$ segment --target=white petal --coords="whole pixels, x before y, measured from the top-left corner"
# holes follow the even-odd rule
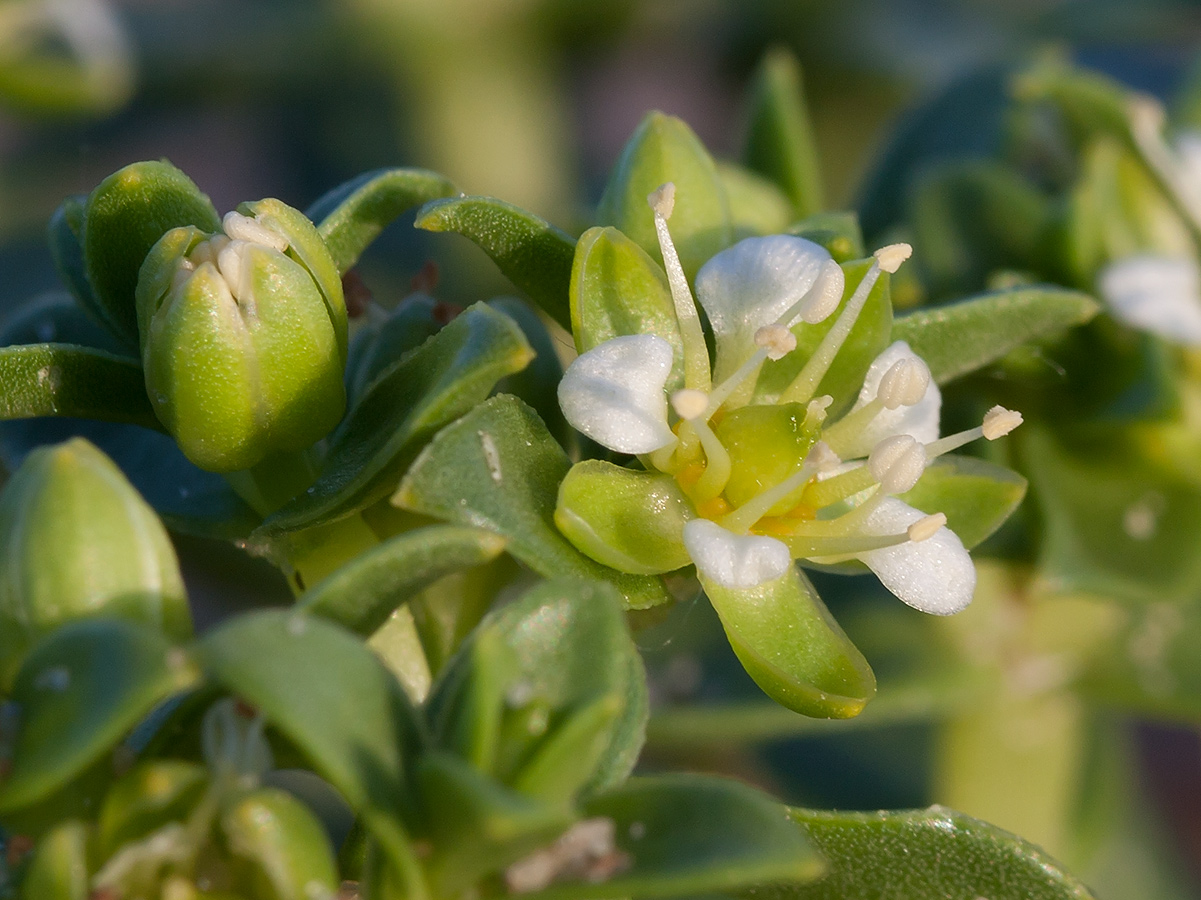
[[[930,614],[947,615],[961,611],[971,602],[976,582],[976,573],[968,552],[955,534],[943,525],[932,537],[917,543],[911,542],[858,554],[858,558],[876,574],[885,587],[909,606]],[[910,525],[925,518],[926,514],[894,498],[885,498],[868,517],[862,532],[868,535],[882,535],[904,533]]]
[[[613,338],[582,354],[566,369],[558,389],[558,400],[568,422],[581,432],[609,449],[631,454],[651,452],[671,443],[675,438],[668,425],[665,386],[672,369],[672,347],[663,339],[650,333]]]
[[[844,448],[842,455],[846,458],[867,455],[882,439],[906,433],[925,445],[939,437],[939,422],[941,407],[941,393],[932,378],[921,399],[914,405],[882,410],[874,416],[851,447]],[[867,373],[854,409],[858,409],[875,399],[883,376],[898,361],[907,357],[919,358],[905,341],[896,341],[884,350],[872,363]]]
[[[684,544],[691,558],[702,576],[726,588],[750,588],[775,580],[784,574],[793,563],[787,545],[773,538],[753,535],[739,535],[725,529],[710,520],[697,518],[686,523],[683,532]]]
[[[1099,276],[1099,291],[1115,318],[1127,324],[1177,343],[1201,346],[1201,274],[1195,261],[1187,258],[1149,255],[1138,255],[1124,258],[1106,267]]]
[[[775,321],[813,287],[830,255],[823,247],[805,239],[789,235],[746,238],[713,257],[699,270],[696,279],[697,296],[712,325],[718,348],[718,380],[741,364],[755,350],[753,339],[756,330]]]

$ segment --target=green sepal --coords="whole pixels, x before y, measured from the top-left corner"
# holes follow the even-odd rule
[[[445,575],[473,566],[480,565],[496,557],[505,547],[505,540],[489,531],[451,525],[432,525],[397,535],[355,557],[304,593],[297,601],[299,607],[313,614],[329,619],[358,634],[367,636],[382,626],[392,612],[427,586]]]
[[[648,195],[667,182],[674,183],[676,191],[670,230],[685,273],[691,281],[702,264],[732,243],[733,235],[729,204],[715,163],[700,140],[681,119],[652,111],[644,119],[628,141],[613,170],[597,211],[598,224],[614,226],[633,240],[657,261],[662,261]]]
[[[834,398],[829,413],[831,420],[850,407],[857,396],[871,363],[889,344],[893,321],[889,274],[881,272],[845,342],[815,391],[814,396],[825,394]],[[842,264],[845,277],[844,297],[838,308],[823,321],[817,324],[799,323],[792,329],[797,338],[797,348],[782,359],[765,363],[755,388],[756,398],[771,398],[779,395],[800,371],[826,334],[834,325],[851,296],[873,264],[870,258]]]
[[[560,485],[554,516],[555,524],[577,549],[594,560],[623,572],[648,575],[670,572],[691,564],[682,537],[684,523],[697,516],[692,505],[673,477],[661,473],[629,469],[604,461],[587,460],[572,466]]]
[[[427,204],[418,212],[415,227],[436,232],[456,232],[472,240],[490,256],[504,275],[562,327],[571,328],[567,294],[576,242],[570,235],[529,212],[494,198],[473,196],[437,200]]]
[[[795,56],[785,49],[776,49],[765,54],[758,67],[750,91],[748,128],[743,153],[745,164],[778,185],[790,201],[795,217],[805,217],[821,211],[824,205],[822,181],[812,124],[804,97],[801,68]]]
[[[149,759],[122,775],[107,792],[97,818],[94,842],[97,859],[107,860],[125,844],[139,840],[171,821],[182,821],[199,800],[208,784],[208,769],[199,763],[169,759]]]
[[[98,309],[98,302],[87,278],[84,256],[81,241],[87,195],[74,195],[64,200],[51,216],[47,228],[47,240],[55,267],[61,279],[84,310],[94,311]]]
[[[422,756],[417,771],[417,780],[423,799],[429,833],[435,851],[426,863],[430,879],[439,896],[450,896],[470,887],[486,875],[496,872],[545,844],[549,843],[571,823],[573,816],[569,805],[545,803],[508,788],[476,770],[459,758],[447,753],[433,751]]]
[[[510,318],[479,303],[460,315],[423,345],[381,373],[329,439],[329,449],[320,474],[309,490],[269,517],[256,535],[267,538],[333,521],[371,505],[391,491],[420,448],[438,429],[467,412],[487,396],[500,378],[522,369],[530,360],[533,352],[518,326]]]
[[[24,900],[87,900],[91,896],[88,851],[90,829],[82,820],[68,820],[58,824],[39,840],[21,882],[20,897]]]
[[[820,878],[826,868],[823,859],[806,836],[789,821],[785,808],[764,794],[739,782],[713,777],[677,774],[633,779],[588,801],[583,808],[585,816],[612,820],[615,851],[627,865],[609,878],[591,881],[562,881],[531,895],[532,900],[599,900],[606,897],[659,898],[708,896],[780,882],[807,883]]]
[[[192,225],[207,233],[218,232],[221,220],[211,202],[184,173],[165,161],[145,161],[124,167],[100,183],[87,198],[83,221],[82,242],[86,272],[97,306],[89,311],[128,346],[137,347],[139,342],[135,304],[135,290],[141,265],[153,245],[171,228]],[[86,305],[89,298],[78,297]]]
[[[1009,469],[974,457],[946,455],[929,464],[915,486],[897,498],[928,515],[940,512],[947,516],[947,527],[956,534],[966,549],[972,549],[994,533],[1016,509],[1026,494],[1027,479]]]
[[[998,360],[1011,351],[1033,340],[1054,338],[1073,327],[1090,321],[1099,310],[1097,303],[1086,294],[1048,286],[1035,286],[985,294],[950,305],[921,310],[899,317],[893,322],[892,340],[905,340],[912,350],[925,361],[936,383],[943,384]]]
[[[385,228],[411,208],[437,198],[453,195],[457,190],[449,180],[432,171],[408,168],[370,170],[330,190],[311,205],[304,214],[315,224],[339,271],[344,274],[356,264],[360,256]]]
[[[304,803],[279,788],[263,787],[240,796],[221,813],[220,825],[229,849],[247,871],[239,873],[254,897],[268,897],[272,900],[311,900],[315,897],[334,897],[341,883],[332,849],[322,824]]]
[[[11,698],[21,712],[21,724],[13,752],[11,769],[0,788],[0,813],[20,811],[52,795],[114,748],[121,739],[160,702],[196,683],[200,673],[187,654],[171,646],[156,629],[114,619],[94,619],[67,623],[38,644],[27,657],[14,683]]]
[[[596,227],[585,232],[577,243],[570,284],[571,328],[577,351],[583,353],[614,337],[647,333],[654,334],[667,341],[673,349],[673,368],[665,389],[669,391],[683,387],[683,346],[673,300],[664,271],[641,247],[616,228]]]
[[[814,213],[793,224],[787,229],[787,233],[808,239],[823,246],[838,263],[842,264],[866,257],[866,249],[858,215],[852,211],[830,211]]]
[[[783,233],[795,219],[792,204],[776,184],[759,174],[734,163],[718,162],[717,167],[720,180],[728,201],[732,226],[732,243],[747,237]]]
[[[133,424],[156,430],[163,430],[146,395],[142,368],[138,360],[91,347],[58,343],[41,343],[0,347],[0,381],[4,386],[0,401],[0,419],[7,420],[52,416],[82,418]]]
[[[628,608],[639,609],[666,603],[670,599],[660,579],[617,572],[581,554],[562,535],[553,522],[558,489],[572,464],[535,413],[517,398],[501,395],[490,399],[441,431],[419,456],[401,482],[391,502],[410,511],[493,531],[507,539],[509,552],[543,577],[579,577],[611,582],[623,595]]]
[[[787,572],[775,580],[750,588],[729,588],[716,584],[698,572],[702,585],[718,615],[733,649],[747,672],[770,698],[796,712],[818,718],[847,718],[856,717],[876,692],[876,680],[867,661],[838,625],[807,578],[792,565]]]
[[[827,877],[813,885],[781,885],[755,891],[753,896],[762,900],[842,900],[849,897],[887,896],[899,900],[926,900],[932,896],[963,898],[987,897],[991,900],[1094,900],[1090,890],[1038,847],[996,827],[938,805],[924,810],[864,813],[791,809],[791,816],[829,862]]]

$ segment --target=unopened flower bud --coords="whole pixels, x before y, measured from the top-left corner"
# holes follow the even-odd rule
[[[191,633],[190,616],[174,550],[166,532],[155,513],[105,454],[82,438],[32,451],[0,493],[0,644],[0,684],[10,685],[28,649],[36,640],[65,622],[86,617],[113,616],[159,626],[173,639],[186,639]]]
[[[867,464],[872,477],[880,484],[882,491],[886,494],[904,493],[914,486],[924,471],[927,461],[925,447],[910,435],[901,433],[881,440],[871,452]]]
[[[170,230],[152,248],[141,268],[136,294],[138,321],[147,390],[157,415],[191,461],[206,470],[226,472],[249,468],[270,454],[303,450],[330,432],[346,409],[343,373],[346,357],[347,320],[338,270],[315,227],[302,214],[275,200],[263,200],[226,215],[223,234],[207,234],[192,226]]]
[[[923,360],[913,355],[901,358],[888,369],[881,379],[877,393],[878,397],[886,409],[893,410],[903,406],[913,406],[922,399],[930,383],[931,377],[929,369]]]

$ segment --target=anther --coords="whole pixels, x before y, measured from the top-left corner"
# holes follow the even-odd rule
[[[801,315],[802,320],[811,324],[822,322],[836,310],[842,299],[845,288],[845,277],[841,267],[838,263],[831,259],[826,261],[816,283],[807,295],[808,303]]]
[[[647,198],[649,204],[654,213],[666,220],[670,218],[674,209],[675,191],[675,185],[671,182],[667,182],[650,193]]]
[[[982,435],[990,442],[1008,434],[1022,424],[1023,418],[1020,412],[1007,409],[997,404],[985,414],[982,425]]]
[[[803,428],[820,428],[827,417],[829,407],[834,402],[831,395],[822,395],[809,401],[807,405],[803,424]]]
[[[921,400],[930,384],[931,377],[929,369],[923,360],[915,356],[908,356],[897,361],[886,371],[881,379],[876,395],[886,409],[894,410],[902,406],[913,406]]]
[[[817,441],[810,450],[804,461],[804,466],[818,473],[824,473],[832,470],[843,462],[825,441]]]
[[[692,389],[681,389],[673,393],[670,397],[670,403],[677,414],[682,419],[690,421],[703,416],[709,407],[709,396],[703,391]]]
[[[281,252],[287,249],[288,241],[282,235],[267,227],[255,219],[241,214],[235,211],[231,211],[224,216],[222,224],[224,232],[231,238],[264,245],[271,247]]]
[[[947,518],[945,514],[940,512],[920,519],[908,527],[907,532],[909,540],[916,543],[924,541],[932,537],[943,527],[947,524]]]
[[[921,477],[927,462],[925,447],[909,434],[901,434],[882,439],[869,455],[867,465],[871,476],[879,483],[884,494],[899,494],[910,490]]]
[[[895,274],[901,266],[912,254],[912,247],[907,243],[896,243],[881,248],[875,252],[874,256],[882,270],[890,274]]]
[[[774,361],[780,359],[795,349],[797,345],[797,338],[785,325],[774,323],[762,327],[755,332],[754,341],[757,346],[765,350],[768,358]]]

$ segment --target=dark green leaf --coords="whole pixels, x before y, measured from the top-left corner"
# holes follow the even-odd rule
[[[316,482],[306,492],[272,515],[260,530],[266,537],[326,523],[362,509],[391,492],[422,445],[442,426],[467,412],[487,396],[499,379],[522,369],[533,354],[521,331],[510,318],[477,303],[416,350],[383,372],[330,438],[328,454]]]
[[[434,525],[397,535],[356,557],[306,592],[297,601],[299,606],[312,614],[327,618],[365,637],[378,629],[393,611],[425,587],[447,574],[486,562],[504,550],[505,541],[491,532],[455,526]]]
[[[406,354],[416,349],[445,325],[447,319],[439,316],[440,302],[425,294],[415,293],[406,297],[380,322],[367,321],[360,326],[350,343],[345,378],[349,405],[353,407],[361,399],[367,388],[376,377]]]
[[[947,525],[960,539],[968,550],[973,548],[995,532],[1020,504],[1026,493],[1027,482],[1022,476],[1001,466],[971,457],[950,455],[938,458],[928,466],[914,488],[898,498],[929,515],[940,511],[947,516]]]
[[[488,197],[463,197],[435,201],[426,205],[418,214],[416,227],[435,232],[456,232],[472,240],[488,254],[507,278],[564,328],[571,328],[568,294],[575,243],[571,236],[534,215],[511,204]]]
[[[669,598],[659,578],[621,574],[582,555],[558,532],[553,519],[559,485],[571,463],[532,410],[516,398],[504,395],[490,399],[438,434],[409,469],[392,502],[408,510],[494,531],[507,539],[509,552],[544,577],[581,577],[611,582],[621,591],[629,608],[644,608],[666,602]]]
[[[87,277],[81,239],[87,195],[76,195],[66,199],[56,210],[49,221],[47,235],[50,251],[60,277],[84,309],[94,310],[98,309],[98,303]]]
[[[376,170],[365,173],[330,190],[306,210],[306,216],[315,223],[340,271],[345,273],[356,264],[360,256],[384,228],[408,210],[434,199],[453,195],[457,190],[450,181],[437,173],[420,169],[397,168]]]
[[[921,310],[896,319],[893,324],[892,339],[905,341],[927,363],[937,383],[945,383],[997,360],[1028,341],[1055,336],[1072,327],[1089,321],[1098,311],[1097,303],[1085,294],[1048,286],[1036,286],[990,293],[950,305]]]
[[[560,445],[569,451],[574,447],[574,432],[567,423],[558,402],[557,388],[563,373],[563,367],[557,354],[554,340],[539,315],[527,302],[515,297],[499,297],[486,301],[487,305],[504,313],[514,320],[522,330],[534,353],[534,358],[526,368],[502,379],[493,390],[497,393],[505,393],[517,396],[534,408]]]
[[[746,164],[778,185],[790,199],[796,217],[805,217],[823,209],[823,188],[812,125],[804,99],[801,68],[795,57],[788,50],[778,49],[765,55],[758,68],[750,96],[749,125],[743,155]]]
[[[134,725],[163,700],[195,683],[198,672],[186,654],[172,647],[157,630],[118,620],[93,619],[68,623],[37,644],[23,664],[13,688],[12,701],[17,704],[21,723],[12,758],[12,767],[0,790],[0,811],[14,811],[38,802],[78,775],[112,749]]]

